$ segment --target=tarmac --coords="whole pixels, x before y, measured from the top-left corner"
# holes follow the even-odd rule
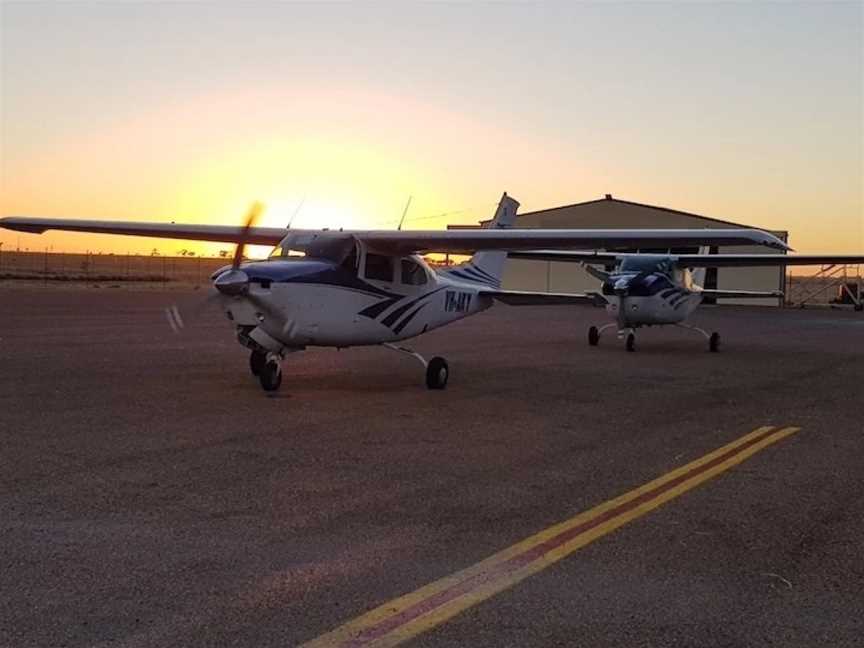
[[[191,313],[204,291],[0,287],[0,645],[5,647],[292,646],[313,641],[380,606],[391,615],[421,588],[416,600],[432,611],[411,628],[397,617],[392,634],[373,638],[373,619],[350,645],[477,646],[785,646],[860,646],[864,630],[864,315],[850,312],[706,306],[693,323],[721,332],[722,352],[710,354],[702,336],[678,329],[642,329],[632,354],[613,335],[589,348],[586,327],[605,320],[603,311],[587,307],[499,307],[411,341],[420,353],[447,357],[451,373],[446,391],[428,391],[419,362],[384,349],[312,350],[287,357],[282,391],[268,397],[249,373],[247,352],[236,343],[230,324],[215,308],[192,318],[180,334],[172,333],[162,309],[174,303]],[[621,526],[594,536],[522,579],[483,567],[490,556],[694,461],[767,425],[787,435],[654,508],[633,509]],[[481,576],[458,585],[461,607],[449,616],[438,608],[442,579],[479,568]],[[500,575],[505,585],[490,595],[484,588]]]

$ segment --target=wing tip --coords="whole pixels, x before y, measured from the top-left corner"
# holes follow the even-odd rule
[[[5,217],[0,219],[0,228],[3,228],[15,231],[40,234],[48,229],[43,225],[35,224],[28,219],[17,217]]]

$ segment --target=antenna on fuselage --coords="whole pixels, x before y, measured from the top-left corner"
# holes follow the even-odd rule
[[[290,229],[293,222],[296,217],[299,213],[305,203],[306,196],[304,195],[292,214],[288,222],[286,229]]]
[[[401,229],[408,211],[413,197],[409,195],[409,197],[402,214],[396,231],[401,231]]]

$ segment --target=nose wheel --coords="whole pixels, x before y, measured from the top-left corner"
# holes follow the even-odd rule
[[[279,389],[282,381],[282,374],[281,363],[278,358],[270,358],[265,361],[259,372],[258,377],[262,388],[267,392],[273,392]]]
[[[261,351],[253,350],[250,355],[250,370],[253,376],[260,376],[267,361],[267,354]]]

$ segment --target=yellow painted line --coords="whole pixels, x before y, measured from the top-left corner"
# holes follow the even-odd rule
[[[474,565],[386,603],[304,645],[308,648],[320,648],[326,646],[394,646],[440,624],[466,609],[483,601],[551,565],[582,547],[649,512],[740,463],[767,447],[797,432],[799,428],[761,427],[724,446],[639,487],[529,537]]]

